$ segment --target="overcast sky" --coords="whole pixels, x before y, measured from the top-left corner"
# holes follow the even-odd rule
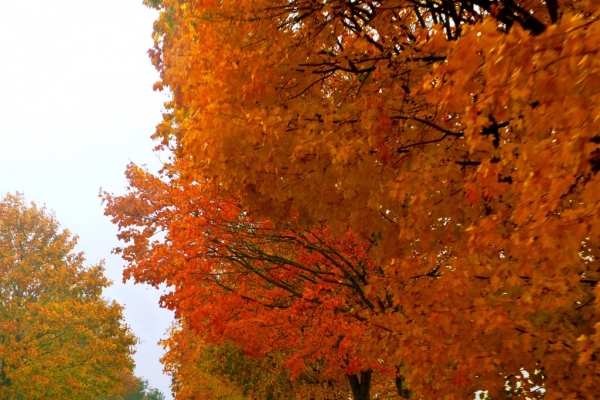
[[[125,181],[123,173],[129,160],[156,169],[159,163],[152,151],[153,144],[149,137],[160,118],[164,94],[154,93],[151,88],[157,77],[145,51],[152,45],[151,32],[156,12],[142,5],[142,0],[0,0],[0,196],[17,191],[23,192],[27,200],[32,200],[53,210],[62,226],[80,237],[79,250],[85,252],[88,265],[106,259],[107,276],[116,283],[105,295],[125,305],[126,321],[142,341],[135,356],[136,374],[149,380],[151,386],[159,388],[170,399],[169,378],[162,374],[162,366],[159,361],[163,351],[156,343],[165,333],[172,319],[171,313],[157,307],[159,292],[151,288],[131,284],[121,285],[122,259],[111,255],[111,249],[117,246],[116,229],[104,215],[98,196],[100,188],[119,194],[124,193]]]

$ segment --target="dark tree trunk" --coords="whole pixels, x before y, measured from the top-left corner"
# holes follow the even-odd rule
[[[558,1],[556,0],[546,0],[546,4],[550,17],[552,23],[555,24],[558,20],[558,8],[559,10]]]
[[[347,375],[348,380],[350,384],[352,391],[354,400],[370,400],[370,390],[372,370],[368,369],[370,370],[360,372],[360,378],[355,374]]]
[[[405,384],[405,377],[399,374],[396,377],[395,381],[398,395],[404,399],[411,399],[413,396],[412,392],[407,388]]]

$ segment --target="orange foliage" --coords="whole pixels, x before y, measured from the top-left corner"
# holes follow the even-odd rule
[[[600,202],[600,118],[599,7],[598,1],[490,2],[330,1],[226,1],[164,0],[153,3],[161,10],[150,55],[162,76],[157,89],[170,89],[173,96],[155,135],[186,161],[182,173],[193,175],[206,195],[197,196],[192,185],[182,190],[191,199],[205,198],[206,205],[220,196],[235,196],[235,214],[251,221],[271,221],[276,230],[314,233],[341,246],[349,246],[345,234],[352,232],[352,242],[368,255],[366,280],[343,296],[317,295],[318,304],[310,304],[315,287],[328,287],[321,277],[316,284],[303,279],[299,269],[280,278],[295,285],[301,281],[303,306],[312,312],[297,320],[276,319],[286,334],[305,323],[333,349],[337,341],[330,328],[342,323],[350,349],[342,356],[358,355],[360,368],[381,357],[388,366],[403,366],[410,387],[422,398],[464,398],[483,388],[492,396],[504,394],[505,381],[523,368],[545,386],[547,398],[593,398],[600,379],[598,317]],[[187,237],[164,243],[158,260],[179,260],[168,265],[147,262],[149,251],[141,242],[127,253],[131,275],[144,281],[187,282],[183,259],[208,232],[185,230]],[[228,300],[255,329],[269,324],[264,319],[245,318],[249,303],[261,301],[260,307],[283,306],[285,298],[300,298],[282,286],[255,279],[247,284],[260,298]],[[168,298],[192,313],[214,319],[215,329],[240,335],[221,307],[197,306],[190,300]],[[263,340],[253,349],[259,354],[268,345],[285,346],[273,328],[248,333]],[[147,217],[172,207],[168,193],[158,208],[141,200],[136,204]],[[305,266],[315,270],[321,261],[306,258]],[[289,343],[305,344],[298,333],[289,337]],[[176,288],[180,293],[198,286],[186,283]],[[333,293],[347,290],[347,285],[331,285]],[[128,201],[152,189],[136,189]],[[270,314],[287,316],[289,311],[275,309]],[[165,225],[170,236],[181,233]],[[299,346],[298,359],[308,355]]]
[[[260,356],[279,350],[288,354],[287,365],[294,379],[317,362],[324,374],[342,369],[350,375],[373,368],[384,371],[386,367],[380,354],[361,353],[360,349],[366,338],[376,334],[365,322],[368,314],[376,310],[384,310],[391,304],[367,298],[368,277],[379,272],[367,255],[374,241],[360,242],[349,230],[344,238],[333,238],[324,224],[309,230],[275,229],[269,221],[251,219],[242,209],[234,195],[223,199],[206,190],[209,186],[202,181],[197,181],[182,159],[173,165],[167,164],[159,177],[133,165],[127,169],[131,192],[119,198],[105,193],[106,212],[120,228],[119,237],[129,243],[127,247],[117,250],[129,264],[124,277],[155,285],[165,283],[175,290],[161,298],[163,305],[175,311],[176,316],[198,332],[207,343],[220,345],[232,341],[243,348],[249,355]],[[164,234],[163,240],[156,240],[157,234]]]

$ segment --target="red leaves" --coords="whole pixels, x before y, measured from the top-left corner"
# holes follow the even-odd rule
[[[461,372],[456,372],[458,373],[455,373],[452,379],[454,383],[455,384],[460,388],[467,386],[469,382],[467,375]]]
[[[211,182],[195,181],[190,173],[184,179],[178,170],[186,170],[186,163],[180,159],[176,164],[166,165],[160,176],[154,176],[132,164],[127,170],[130,192],[121,198],[104,193],[107,213],[120,228],[120,238],[127,243],[122,252],[127,261],[126,276],[153,285],[168,283],[174,290],[163,298],[164,305],[175,310],[178,318],[185,319],[209,342],[221,343],[229,339],[248,351],[260,354],[285,348],[295,360],[292,375],[300,374],[299,365],[321,359],[330,368],[346,364],[345,360],[356,351],[356,339],[367,327],[354,315],[361,309],[368,309],[374,305],[363,295],[364,276],[374,267],[365,250],[368,244],[356,240],[350,231],[346,237],[334,238],[324,225],[309,231],[290,229],[275,229],[270,221],[252,219],[239,205],[235,197],[221,198],[211,190]],[[164,232],[164,240],[155,241],[157,232]],[[344,337],[344,348],[336,344],[340,337]]]

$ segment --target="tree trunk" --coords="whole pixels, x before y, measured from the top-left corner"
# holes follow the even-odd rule
[[[351,387],[354,400],[370,400],[370,390],[372,370],[368,369],[370,370],[360,372],[360,378],[355,374],[347,375],[347,377]]]
[[[403,375],[398,374],[395,380],[396,384],[397,392],[400,397],[404,399],[411,399],[413,396],[412,392],[406,387],[405,383],[405,379]]]

